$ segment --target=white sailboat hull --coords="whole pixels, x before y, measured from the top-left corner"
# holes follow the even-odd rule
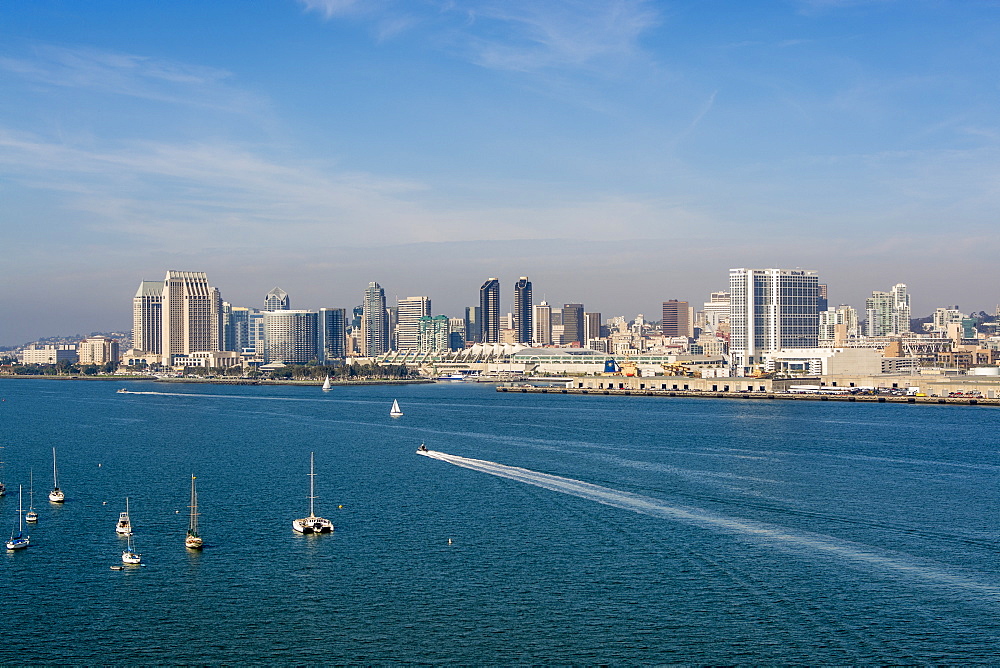
[[[304,534],[323,533],[331,533],[334,529],[332,522],[328,519],[317,517],[310,517],[293,520],[292,527],[296,532]]]

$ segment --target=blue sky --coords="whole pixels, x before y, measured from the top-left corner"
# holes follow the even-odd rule
[[[131,298],[140,280],[160,280],[167,269],[202,270],[232,304],[260,306],[268,289],[280,285],[298,308],[353,307],[371,279],[382,283],[389,297],[430,294],[436,311],[455,315],[478,300],[478,287],[486,277],[500,276],[509,302],[518,275],[532,278],[536,300],[582,303],[606,316],[643,314],[657,320],[660,302],[674,297],[699,304],[727,284],[729,267],[809,267],[830,285],[830,300],[861,306],[869,292],[907,282],[920,316],[946,304],[991,312],[1000,300],[1000,234],[1000,2],[907,0],[644,1],[640,0],[267,0],[244,2],[38,0],[0,4],[0,222],[4,243],[0,345],[19,344],[41,336],[131,327]]]

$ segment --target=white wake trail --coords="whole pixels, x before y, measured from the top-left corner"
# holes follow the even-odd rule
[[[779,526],[734,518],[697,508],[669,505],[658,499],[605,487],[577,480],[484,460],[468,458],[431,450],[418,450],[418,454],[454,465],[643,514],[677,521],[689,524],[817,552],[841,558],[859,564],[910,576],[936,584],[955,587],[987,596],[1000,602],[1000,587],[975,580],[967,576],[947,572],[937,567],[918,562],[907,555],[880,553],[851,542],[824,535],[790,531]]]

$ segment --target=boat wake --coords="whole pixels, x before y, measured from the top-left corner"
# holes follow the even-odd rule
[[[757,542],[820,554],[845,560],[854,564],[921,580],[931,584],[956,588],[982,595],[1000,603],[1000,586],[978,581],[967,575],[948,571],[949,566],[935,562],[929,563],[908,555],[882,551],[830,536],[796,531],[775,525],[736,518],[693,507],[671,505],[655,498],[618,490],[568,478],[484,460],[467,458],[432,450],[420,449],[417,454],[465,468],[597,502],[606,505],[753,539]]]

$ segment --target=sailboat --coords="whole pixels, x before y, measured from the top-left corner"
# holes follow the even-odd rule
[[[323,384],[322,389],[324,391],[329,391],[331,390],[331,386],[330,377],[331,376],[327,375]]]
[[[120,513],[120,516],[115,529],[117,534],[121,535],[130,536],[132,533],[132,529],[129,512],[129,500],[126,496],[126,510]]]
[[[38,519],[38,513],[34,510],[33,501],[33,471],[29,471],[29,509],[25,516],[25,521],[31,523],[37,523]]]
[[[130,523],[130,529],[127,535],[127,547],[122,553],[121,559],[123,564],[134,565],[141,564],[141,556],[139,553],[135,552]],[[126,499],[126,505],[128,509],[128,496]]]
[[[308,517],[293,520],[292,526],[295,531],[303,534],[322,533],[328,533],[332,532],[334,528],[332,522],[327,519],[315,516],[314,509],[314,499],[316,498],[314,492],[314,453],[310,452],[310,493],[309,497],[310,507],[310,513]]]
[[[56,461],[56,451],[54,446],[53,448],[53,470],[54,486],[48,496],[50,502],[59,503],[63,503],[65,500],[65,494],[60,488],[58,484]]]
[[[399,406],[398,401],[394,398],[390,413],[390,417],[399,417],[403,415],[403,413]]]
[[[5,496],[6,492],[6,489],[5,485],[0,478],[0,496],[1,497]],[[0,473],[2,474],[4,462],[2,461],[2,457],[0,457]],[[0,446],[0,451],[4,450],[4,446]],[[0,452],[0,455],[2,455],[2,452]],[[3,477],[0,474],[1,479]]]
[[[185,548],[199,550],[203,548],[203,541],[198,532],[198,525],[197,496],[195,484],[196,477],[192,474],[191,479],[191,489],[190,512],[189,526],[185,540]]]
[[[23,549],[29,547],[29,537],[23,534],[23,512],[21,500],[22,494],[22,489],[19,485],[19,501],[18,514],[19,518],[18,529],[16,533],[12,533],[10,540],[6,542],[6,548],[9,550]]]

